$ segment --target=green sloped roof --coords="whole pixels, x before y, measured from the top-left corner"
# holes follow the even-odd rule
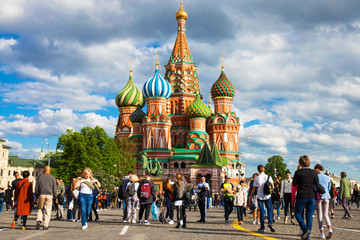
[[[3,148],[7,149],[11,149],[11,147],[4,145],[3,144]]]
[[[45,166],[44,162],[43,161],[30,159],[20,158],[17,156],[9,156],[9,160],[8,162],[10,166],[16,166],[27,167],[44,168]]]
[[[199,155],[193,154],[188,154],[186,155],[174,155],[169,158],[169,160],[182,160],[186,159],[193,160],[197,160],[199,157]]]
[[[212,147],[211,152],[213,158],[216,164],[219,165],[224,166],[224,165],[221,158],[219,151],[217,147],[217,145],[215,142]]]

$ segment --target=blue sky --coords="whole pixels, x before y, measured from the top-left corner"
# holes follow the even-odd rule
[[[360,67],[360,19],[359,14],[360,6],[356,1],[308,0],[298,2],[279,0],[270,1],[232,0],[226,1],[184,0],[184,7],[189,16],[186,26],[189,47],[197,66],[201,92],[206,103],[211,86],[220,74],[221,54],[224,55],[225,72],[236,88],[233,109],[241,120],[240,138],[255,135],[249,140],[240,142],[240,150],[247,167],[247,177],[256,171],[256,165],[265,163],[271,155],[286,153],[285,160],[291,170],[295,170],[299,156],[305,154],[309,155],[313,164],[321,163],[338,176],[342,170],[348,171],[350,177],[359,180],[360,152]],[[133,57],[134,81],[140,89],[154,71],[155,52],[159,52],[160,65],[166,65],[175,40],[177,25],[175,15],[180,2],[167,0],[151,1],[109,0],[99,1],[92,0],[82,1],[58,0],[46,1],[4,0],[0,7],[0,138],[6,139],[11,151],[24,157],[35,158],[41,147],[41,143],[48,139],[52,151],[56,146],[57,138],[69,128],[80,129],[84,126],[101,125],[109,135],[113,135],[118,114],[114,101],[115,96],[127,83],[129,72],[129,59]]]

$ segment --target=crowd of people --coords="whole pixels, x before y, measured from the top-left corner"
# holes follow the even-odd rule
[[[13,230],[21,215],[22,229],[26,229],[27,217],[33,209],[37,207],[36,229],[48,230],[52,209],[56,212],[56,220],[64,219],[64,205],[68,209],[66,218],[70,221],[80,222],[83,230],[88,228],[88,221],[99,221],[98,211],[110,208],[123,207],[123,222],[150,225],[149,217],[154,208],[160,209],[160,221],[173,225],[176,216],[176,228],[187,228],[186,208],[200,210],[198,223],[207,223],[207,209],[211,206],[217,207],[224,206],[224,223],[230,223],[230,215],[235,209],[237,216],[238,224],[242,225],[247,208],[251,211],[253,218],[252,224],[261,226],[257,231],[261,233],[266,232],[265,223],[267,218],[267,225],[271,232],[275,232],[274,223],[281,219],[280,208],[284,209],[283,221],[286,225],[290,218],[290,224],[296,225],[295,218],[299,226],[301,239],[308,239],[311,233],[315,210],[320,232],[319,239],[328,239],[332,237],[333,231],[330,218],[334,218],[334,207],[340,203],[344,209],[344,219],[351,219],[352,215],[349,207],[349,202],[355,202],[359,209],[360,192],[357,184],[352,188],[345,172],[341,172],[340,188],[336,189],[334,184],[327,175],[323,173],[324,167],[317,163],[314,168],[310,168],[310,159],[306,155],[299,157],[299,164],[297,170],[292,176],[290,172],[286,172],[284,181],[279,175],[275,179],[265,173],[265,168],[262,164],[257,167],[258,173],[253,174],[251,181],[247,185],[242,179],[236,187],[231,182],[230,176],[226,175],[218,194],[211,190],[205,176],[201,176],[199,184],[193,186],[187,184],[181,173],[176,174],[175,178],[166,180],[162,192],[157,192],[154,184],[151,180],[151,173],[147,173],[142,181],[131,170],[121,181],[121,185],[109,192],[107,188],[102,189],[99,181],[93,177],[91,169],[87,168],[80,172],[66,187],[60,178],[54,178],[51,174],[51,168],[46,166],[43,173],[37,179],[34,193],[32,184],[29,180],[30,173],[26,171],[22,172],[22,179],[16,172],[15,179],[7,189],[0,188],[0,213],[5,202],[7,211],[14,211],[14,219],[10,225]]]

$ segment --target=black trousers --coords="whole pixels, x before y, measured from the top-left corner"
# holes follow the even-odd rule
[[[139,217],[139,219],[141,222],[144,212],[145,209],[145,221],[147,221],[149,217],[150,212],[152,205],[152,203],[147,203],[149,204],[140,204]]]
[[[285,209],[285,218],[288,214],[289,208],[290,206],[290,214],[291,218],[294,218],[294,207],[291,203],[291,193],[284,193],[284,197]]]
[[[93,211],[95,215],[95,219],[98,219],[99,218],[98,215],[96,208],[96,197],[94,197],[93,200],[91,207],[90,214],[89,220],[90,218],[92,221],[92,213]]]
[[[238,221],[243,221],[243,216],[244,210],[243,212],[244,206],[236,206],[237,215]]]
[[[29,216],[25,215],[24,215],[22,220],[23,222],[23,226],[26,227],[27,217]],[[15,215],[14,221],[17,222],[17,221],[20,216],[19,215]]]
[[[201,216],[201,220],[206,220],[206,212],[207,202],[207,198],[199,198],[198,204],[200,211]]]
[[[186,210],[185,212],[186,208],[185,205],[181,205],[183,206],[174,206],[176,207],[177,215],[177,221],[179,224],[180,220],[183,220],[183,225],[186,225]]]

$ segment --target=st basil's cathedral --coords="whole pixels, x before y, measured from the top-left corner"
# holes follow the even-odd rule
[[[160,76],[158,60],[156,61],[155,72],[144,84],[141,90],[137,88],[133,80],[131,68],[129,80],[126,85],[117,95],[115,101],[120,113],[116,127],[115,137],[119,139],[127,138],[134,142],[137,148],[137,162],[136,167],[137,175],[143,176],[141,155],[146,153],[148,159],[158,159],[163,169],[163,179],[172,178],[180,172],[186,179],[188,183],[195,184],[199,182],[201,176],[205,176],[213,191],[218,191],[226,173],[231,176],[231,181],[236,185],[239,181],[239,167],[243,175],[245,171],[245,165],[240,161],[239,142],[239,133],[240,123],[239,118],[232,110],[232,104],[235,91],[233,84],[227,77],[222,66],[220,76],[214,82],[211,89],[211,97],[214,103],[214,110],[203,102],[200,91],[197,70],[187,42],[185,26],[188,16],[181,3],[180,9],[176,14],[177,24],[177,37],[168,62],[165,66],[165,76]],[[146,104],[146,113],[142,110]]]

